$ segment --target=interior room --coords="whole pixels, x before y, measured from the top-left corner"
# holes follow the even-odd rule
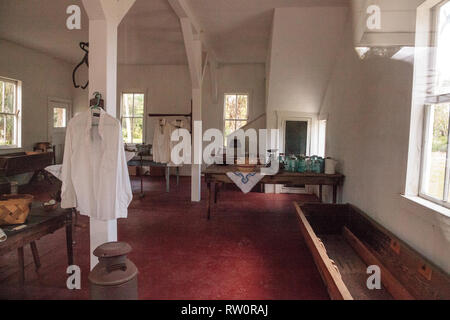
[[[50,300],[61,299],[222,300],[450,300],[450,162],[449,154],[450,84],[450,0],[0,0],[0,282],[0,299]]]

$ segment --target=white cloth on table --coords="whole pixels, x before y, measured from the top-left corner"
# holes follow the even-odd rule
[[[126,161],[127,163],[133,159],[135,157],[136,153],[136,152],[125,151]]]
[[[260,173],[255,172],[247,173],[241,172],[237,171],[239,172],[228,172],[227,175],[242,191],[242,192],[246,194],[250,192],[264,177],[264,175]]]
[[[127,217],[127,209],[132,199],[132,194],[122,135],[122,130],[119,121],[102,110],[93,112],[99,112],[99,117],[95,117],[90,109],[72,118],[67,127],[63,166],[62,171],[62,198],[61,207],[66,208],[76,207],[81,214],[103,221],[113,220]]]
[[[62,180],[61,175],[62,177],[62,165],[53,165],[45,168],[46,171],[50,173],[55,177],[60,180]]]

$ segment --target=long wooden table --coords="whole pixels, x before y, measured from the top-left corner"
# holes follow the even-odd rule
[[[69,266],[74,264],[73,258],[72,221],[72,210],[68,209],[57,209],[48,213],[42,207],[41,203],[35,202],[27,219],[25,228],[15,231],[13,229],[19,226],[3,226],[2,228],[5,232],[7,236],[7,240],[0,243],[0,256],[17,248],[20,273],[20,281],[22,285],[25,281],[24,260],[24,246],[30,244],[32,251],[35,264],[37,269],[40,267],[39,257],[35,241],[64,227],[66,228],[66,241],[68,261]]]
[[[323,197],[322,186],[328,185],[333,187],[333,203],[337,203],[337,194],[338,186],[342,184],[345,177],[339,173],[331,175],[327,174],[307,173],[290,172],[281,170],[277,175],[266,175],[259,183],[263,185],[267,184],[292,185],[315,185],[319,186],[319,197],[321,202]],[[232,165],[211,165],[203,171],[208,190],[208,201],[207,218],[210,219],[213,196],[212,187],[214,187],[214,203],[217,203],[219,189],[219,185],[226,184],[235,184],[227,175],[228,172],[234,172],[239,171],[237,167]]]

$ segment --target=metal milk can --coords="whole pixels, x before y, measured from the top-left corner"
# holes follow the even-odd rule
[[[98,247],[94,250],[93,254],[98,257],[99,262],[94,268],[89,275],[90,291],[90,296],[92,300],[138,300],[138,286],[137,279],[138,271],[134,263],[127,259],[127,254],[131,252],[132,248],[127,243],[119,242],[109,242]]]

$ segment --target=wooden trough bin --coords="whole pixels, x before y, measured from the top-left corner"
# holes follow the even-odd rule
[[[351,205],[338,205],[314,203],[295,203],[301,230],[330,296],[334,300],[387,300],[391,299],[406,300],[420,299],[427,300],[450,300],[450,276],[427,260],[417,252],[355,207]],[[367,266],[375,265],[380,267],[382,288],[371,290],[367,287],[367,279],[371,274],[367,274]]]

